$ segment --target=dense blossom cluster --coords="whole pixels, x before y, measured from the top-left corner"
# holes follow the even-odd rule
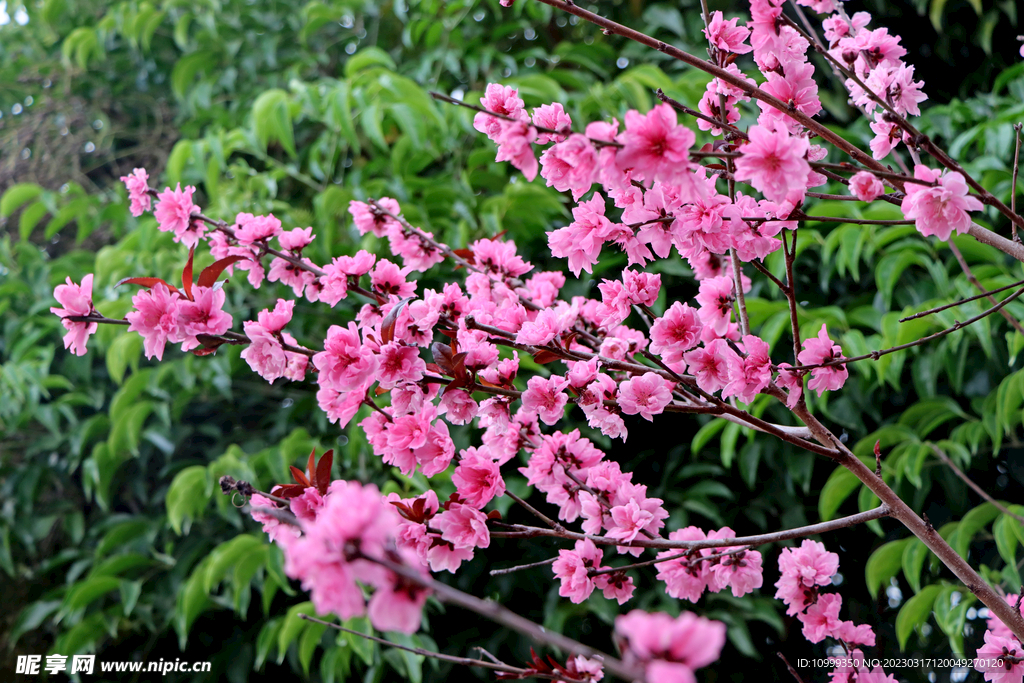
[[[669,511],[577,429],[568,430],[567,410],[607,437],[627,439],[626,415],[650,421],[667,412],[719,412],[768,394],[793,409],[804,406],[805,388],[820,395],[841,389],[848,378],[844,354],[823,324],[817,334],[776,352],[751,330],[741,303],[752,284],[742,268],[779,250],[796,230],[809,191],[827,182],[821,163],[827,152],[800,122],[822,111],[806,38],[782,16],[782,0],[752,0],[749,23],[713,12],[705,31],[717,71],[699,104],[698,128],[726,138],[696,153],[696,136],[667,104],[578,128],[560,102],[527,110],[515,87],[488,84],[472,125],[497,144],[497,158],[573,197],[572,221],[547,233],[549,249],[577,277],[594,269],[606,247],[625,252],[630,267],[596,285],[597,298],[560,296],[568,280],[563,272],[535,271],[510,240],[480,238],[457,252],[406,221],[395,198],[351,202],[349,209],[356,231],[385,239],[395,261],[362,250],[319,265],[302,253],[316,239],[311,227],[286,229],[276,217],[238,213],[232,224],[207,219],[193,202],[194,187],[151,191],[145,169],[124,177],[133,216],[152,210],[159,228],[192,249],[206,244],[217,263],[191,283],[191,256],[182,290],[154,277],[127,280],[146,288],[133,296],[128,329],[143,335],[146,357],[161,359],[168,341],[196,353],[209,353],[225,342],[246,344],[241,357],[266,381],[316,379],[318,406],[342,429],[358,417],[374,454],[406,475],[449,476],[457,492],[442,502],[432,489],[410,499],[348,481],[306,488],[287,503],[298,524],[284,524],[274,499],[253,495],[253,515],[285,553],[287,574],[302,581],[318,611],[346,618],[367,613],[378,630],[415,631],[427,593],[422,583],[394,573],[373,560],[385,560],[421,572],[453,572],[491,542],[492,501],[506,494],[505,475],[517,468],[567,525],[577,524],[586,536],[552,562],[560,595],[578,604],[598,590],[623,605],[636,590],[628,569],[605,565],[604,547],[638,558],[649,539],[662,539]],[[916,114],[924,96],[898,40],[884,29],[868,30],[869,14],[849,16],[831,0],[797,0],[818,13],[835,13],[824,20],[828,52],[854,75],[847,82],[855,103],[872,117],[874,158],[883,160],[900,142],[915,144],[892,117]],[[726,626],[686,613],[679,617],[633,611],[615,621],[625,662],[642,667],[651,683],[692,682],[693,671],[719,658]],[[876,641],[871,627],[840,620],[841,596],[821,592],[838,569],[838,557],[815,541],[781,551],[776,595],[800,621],[809,642],[835,638],[849,651]],[[743,596],[763,586],[762,553],[743,546],[704,547],[698,550],[663,550],[657,554],[657,577],[670,597],[696,602],[706,590]],[[354,320],[329,326],[325,338],[304,346],[287,331],[296,301],[283,298],[235,331],[217,275],[238,268],[256,289],[266,280],[290,287],[294,297],[331,306],[358,296]],[[983,208],[959,172],[941,173],[919,163],[897,198],[922,235],[948,239],[971,228],[969,213]],[[56,288],[67,348],[81,356],[97,320],[90,276]],[[644,270],[655,259],[685,259],[698,285],[693,300],[664,302],[661,275]],[[890,175],[861,170],[847,181],[853,196],[866,203],[884,196]],[[416,275],[450,258],[463,268],[465,280],[422,289]],[[744,132],[734,127],[755,86],[789,106],[780,109],[759,98],[757,121]],[[669,541],[729,541],[737,536],[729,527],[709,532],[692,525],[666,533]],[[1013,636],[994,627],[986,635],[986,652],[1020,647]],[[883,671],[834,671],[833,681],[890,681]],[[457,449],[449,427],[467,425],[479,430],[477,445]],[[568,664],[583,680],[600,680],[601,666],[580,657]],[[549,364],[546,372],[520,376],[520,353]],[[758,85],[736,63],[747,54],[766,80]],[[1021,673],[1016,673],[991,680],[1020,683]]]

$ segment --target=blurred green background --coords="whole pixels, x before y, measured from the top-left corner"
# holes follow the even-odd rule
[[[229,346],[202,359],[169,348],[161,364],[142,359],[142,339],[119,328],[101,329],[81,359],[63,351],[59,321],[48,313],[55,284],[94,271],[96,308],[112,318],[126,313],[132,293],[113,284],[131,275],[177,276],[187,254],[147,217],[132,219],[119,177],[143,165],[155,184],[194,184],[204,213],[229,220],[239,211],[275,213],[287,227],[312,225],[319,238],[308,253],[316,262],[378,244],[357,236],[346,211],[349,200],[386,195],[398,198],[407,217],[458,247],[505,230],[538,269],[562,269],[546,252],[545,230],[569,222],[568,199],[493,162],[494,147],[470,127],[471,113],[432,101],[429,89],[475,101],[488,81],[514,83],[529,106],[562,101],[578,124],[652,106],[655,87],[695,106],[707,80],[704,75],[526,0],[507,10],[490,1],[358,2],[117,2],[54,0],[25,5],[8,2],[0,12],[0,570],[0,678],[8,680],[18,654],[96,652],[102,660],[211,659],[213,673],[164,680],[252,682],[307,675],[312,681],[470,678],[478,675],[329,633],[294,616],[310,609],[256,526],[215,488],[224,473],[268,489],[315,448],[335,448],[335,474],[413,495],[427,485],[381,466],[355,426],[340,432],[316,408],[312,383],[263,383]],[[933,456],[936,443],[995,496],[1019,501],[1024,477],[1021,442],[1024,337],[995,315],[944,340],[853,368],[845,390],[813,407],[865,457],[881,439],[888,481],[1008,593],[1019,588],[1020,524],[979,500]],[[728,525],[741,534],[804,524],[874,506],[873,497],[829,464],[731,424],[676,420],[670,435],[632,422],[627,446],[582,429],[667,502],[671,527]],[[919,123],[996,194],[1009,201],[1014,122],[1024,119],[1024,79],[1013,0],[869,2],[846,9],[867,10],[902,39],[932,101]],[[828,223],[800,230],[801,326],[816,331],[824,321],[849,355],[906,341],[983,310],[977,302],[904,326],[895,321],[905,313],[976,293],[946,245],[922,239],[908,226],[880,228]],[[972,656],[984,627],[972,602],[902,529],[889,522],[837,533],[824,541],[841,556],[845,618],[872,624],[889,642],[876,655],[955,652]],[[498,598],[536,620],[606,649],[616,607],[598,596],[577,607],[560,598],[547,568],[490,579],[488,569],[552,556],[557,544],[497,542],[449,580],[465,590]],[[765,587],[752,597],[707,596],[694,609],[730,624],[724,661],[700,674],[707,680],[741,680],[754,659],[777,680],[789,677],[774,655],[821,656],[772,598],[777,548],[765,548]],[[423,631],[402,641],[467,656],[477,644],[513,662],[527,659],[529,644],[491,625],[430,603]],[[701,55],[699,3],[610,2],[599,11]],[[983,287],[996,288],[1021,278],[1020,267],[969,238],[956,241]],[[756,279],[748,302],[754,327],[770,342],[788,337],[784,300]],[[346,303],[334,309],[299,302],[290,332],[309,345],[355,313]],[[820,67],[825,120],[865,147],[870,133]],[[289,291],[269,283],[254,291],[238,276],[226,288],[236,326]],[[674,612],[692,607],[667,598],[650,571],[640,570],[633,606]],[[657,264],[673,300],[696,293],[685,262],[673,258]],[[567,294],[589,293],[601,277],[617,277],[626,259],[608,256],[590,277],[568,283]],[[810,214],[848,215],[851,205],[821,202]],[[871,218],[899,217],[885,204],[854,214]],[[782,422],[786,412],[759,400],[754,409]],[[431,287],[452,273],[444,264],[420,282]],[[1005,234],[1009,227],[993,213],[977,220]],[[931,680],[928,671],[900,670],[898,679]],[[712,9],[743,13],[746,3],[712,3]],[[453,428],[458,446],[472,444],[471,430]],[[525,494],[525,480],[510,474],[509,487]],[[1006,307],[1019,321],[1024,303]]]

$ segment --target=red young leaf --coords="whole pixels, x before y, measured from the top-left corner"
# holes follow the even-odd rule
[[[275,487],[274,495],[279,496],[277,497],[288,499],[297,497],[303,494],[305,490],[305,487],[299,484],[289,484]]]
[[[442,329],[438,331],[443,335],[451,339],[455,339],[457,334],[457,330]]]
[[[383,388],[378,385],[374,390],[375,396],[379,396],[387,393],[391,390],[385,389]]]
[[[446,344],[439,342],[435,342],[431,344],[431,350],[434,360],[441,372],[445,375],[455,377],[454,371],[453,354],[451,348]]]
[[[193,283],[193,262],[195,247],[193,246],[190,250],[188,260],[182,274],[182,281],[183,289],[188,300],[193,301],[192,289]]]
[[[305,473],[301,470],[294,466],[290,466],[290,470],[294,479],[297,483],[305,488],[311,487],[311,484]]]
[[[881,457],[880,445],[880,441],[876,441],[876,443],[874,447],[874,453],[876,457]]]
[[[315,447],[311,452],[309,456],[306,470],[307,476],[310,482],[310,485],[314,485],[316,481],[315,471],[316,473]]]
[[[546,364],[560,359],[560,356],[554,353],[544,350],[540,350],[533,357],[538,364]]]
[[[426,368],[428,372],[438,375],[442,374],[440,367],[434,363],[426,363]]]
[[[195,337],[206,349],[213,350],[226,343],[225,339],[216,336],[203,334],[199,334]]]
[[[461,258],[471,264],[475,264],[475,259],[473,251],[470,249],[457,249],[452,252]]]
[[[216,282],[221,273],[228,267],[238,261],[247,259],[249,257],[238,255],[234,255],[218,260],[206,268],[200,273],[197,284],[206,287],[212,287]]]
[[[487,519],[492,520],[501,520],[502,518],[500,511],[496,510],[491,510],[487,515]]]
[[[217,350],[217,347],[199,347],[191,351],[192,354],[198,357],[202,357],[214,354]]]
[[[333,449],[325,452],[321,457],[316,468],[316,486],[321,495],[326,495],[331,479],[331,468],[333,461]]]
[[[404,306],[415,297],[409,297],[404,299],[394,306],[381,323],[381,340],[382,344],[386,344],[394,340],[394,331],[398,315]]]
[[[711,164],[706,164],[705,167],[707,168],[719,170],[725,170],[726,168],[727,167],[723,164],[719,163],[715,163]]]
[[[172,292],[178,292],[177,288],[160,278],[154,277],[133,277],[120,280],[115,286],[120,286],[124,284],[136,284],[147,288],[151,288],[157,284],[163,284]]]

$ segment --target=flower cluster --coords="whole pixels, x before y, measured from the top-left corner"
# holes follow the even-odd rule
[[[625,661],[643,665],[647,680],[653,683],[691,683],[695,680],[693,672],[718,660],[725,641],[726,631],[725,624],[686,612],[675,618],[663,613],[646,613],[636,609],[625,615],[618,616],[615,621],[615,633],[620,642]]]
[[[309,590],[315,609],[322,614],[332,613],[343,619],[368,614],[373,627],[383,631],[415,632],[419,627],[423,605],[430,592],[420,585],[386,568],[373,560],[385,559],[421,572],[425,578],[427,572],[416,555],[395,545],[400,529],[400,519],[394,508],[387,504],[375,486],[337,480],[333,482],[325,495],[321,496],[316,488],[309,488],[302,496],[291,499],[290,505],[299,520],[302,534],[283,533],[279,527],[270,530],[285,555],[285,571],[289,577],[301,580],[304,589]],[[375,588],[368,606],[361,585]],[[270,502],[262,497],[253,496],[252,505]]]

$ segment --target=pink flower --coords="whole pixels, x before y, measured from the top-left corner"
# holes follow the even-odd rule
[[[356,324],[351,321],[346,329],[336,325],[330,326],[324,345],[325,350],[312,356],[314,365],[319,371],[318,383],[322,386],[331,388],[339,392],[349,391],[368,384],[373,378],[378,366],[377,356],[362,344]]]
[[[241,352],[241,356],[257,374],[268,381],[272,382],[285,374],[288,360],[280,341],[261,324],[247,320],[243,325],[246,335],[250,340],[250,344]]]
[[[928,181],[938,181],[938,186],[931,187],[915,183],[906,183],[906,195],[901,205],[905,217],[915,220],[916,229],[924,236],[936,236],[943,241],[948,240],[954,230],[959,234],[967,233],[972,223],[967,211],[979,211],[984,207],[977,198],[968,195],[968,188],[963,176],[956,172],[950,172],[940,177],[940,173],[921,165],[916,165],[914,174],[915,178]]]
[[[649,421],[653,421],[653,416],[661,413],[672,400],[671,388],[673,384],[654,372],[648,372],[641,376],[634,377],[621,383],[619,387],[619,405],[623,413],[628,415],[639,414]]]
[[[624,659],[628,662],[646,663],[646,678],[652,682],[691,683],[695,680],[693,670],[707,666],[718,659],[726,637],[726,624],[685,612],[675,619],[664,613],[646,613],[639,610],[634,610],[627,614],[615,618],[615,635],[623,641]]]
[[[325,499],[319,492],[318,488],[310,486],[306,488],[302,494],[296,497],[289,499],[289,510],[301,521],[306,521],[310,522],[315,521],[318,511],[325,505]]]
[[[873,174],[866,171],[862,171],[855,174],[850,179],[849,186],[852,194],[862,201],[869,202],[884,194],[884,184]]]
[[[698,316],[698,312],[686,304],[676,301],[662,317],[655,320],[650,332],[651,341],[650,348],[651,352],[661,355],[666,363],[680,363],[684,352],[692,348],[698,343],[702,326]]]
[[[801,374],[789,370],[792,366],[788,363],[780,363],[778,375],[776,379],[777,385],[788,390],[788,394],[786,405],[791,409],[795,408],[802,396],[803,390],[803,379]]]
[[[349,205],[349,212],[352,216],[354,223],[361,236],[371,232],[378,237],[383,237],[392,230],[401,228],[400,223],[390,216],[377,210],[370,205],[353,199]],[[397,201],[388,197],[382,197],[375,201],[380,207],[393,215],[398,216],[401,211]]]
[[[278,236],[282,234],[281,222],[271,214],[257,216],[246,213],[238,213],[236,216],[235,237],[239,244],[246,246]]]
[[[724,335],[728,329],[729,322],[733,309],[734,293],[733,295],[734,285],[732,278],[727,276],[721,276],[704,279],[700,281],[699,292],[695,298],[700,305],[698,315],[703,324],[713,329],[718,336]]]
[[[390,389],[401,383],[419,381],[426,370],[426,365],[419,355],[419,351],[416,347],[400,345],[396,342],[391,342],[381,347],[380,353],[378,378],[381,388]]]
[[[508,161],[516,168],[522,172],[527,181],[534,180],[538,172],[538,163],[531,144],[537,141],[537,132],[534,127],[522,121],[512,122],[502,121],[501,128],[494,141],[499,145],[495,161]]]
[[[138,292],[133,298],[132,302],[135,309],[124,317],[130,322],[129,331],[137,331],[144,339],[144,349],[146,357],[161,359],[167,341],[176,342],[182,341],[178,319],[179,297],[171,292],[163,283],[157,283],[151,290]]]
[[[136,168],[127,176],[123,176],[119,179],[124,182],[129,193],[130,205],[130,211],[132,215],[136,217],[140,216],[151,208],[151,198],[148,192],[148,175],[144,168]]]
[[[743,339],[743,348],[747,356],[733,366],[733,371],[730,375],[730,381],[722,395],[724,399],[736,395],[739,400],[749,404],[770,383],[772,372],[768,344],[758,337],[753,335],[746,335]]]
[[[62,317],[62,324],[68,332],[63,339],[66,349],[79,356],[84,355],[86,351],[86,343],[89,336],[96,332],[98,323],[76,322],[65,319],[69,316],[89,316],[93,311],[92,292],[93,274],[89,274],[83,277],[81,286],[76,285],[70,278],[66,278],[66,284],[57,286],[54,291],[54,297],[64,308],[51,307],[50,312]]]
[[[380,631],[396,631],[408,634],[414,633],[419,629],[422,618],[422,611],[430,592],[421,585],[387,570],[382,579],[378,580],[376,590],[370,600],[368,607],[368,615],[372,625]],[[425,580],[430,577],[422,566],[417,566],[419,561],[415,552],[407,550],[401,554],[406,564],[416,567]]]
[[[992,612],[987,621],[987,628],[996,635],[1002,637],[1013,637],[1012,631]],[[1015,606],[1019,596],[1016,594],[1006,594],[1003,599],[1010,605]]]
[[[698,558],[706,553],[699,551],[692,551],[683,557],[659,563],[657,578],[666,583],[666,593],[671,597],[695,602],[700,598],[712,577],[708,564]],[[683,541],[705,540],[706,536],[704,531],[693,525],[670,533],[668,539]],[[680,554],[675,549],[657,553],[659,559]]]
[[[501,476],[498,463],[480,451],[473,447],[462,452],[462,457],[452,476],[452,481],[455,485],[460,497],[470,506],[481,509],[494,498],[503,495],[505,491],[505,484]]]
[[[408,268],[401,268],[387,259],[381,259],[370,273],[371,289],[376,292],[385,295],[392,295],[402,298],[410,297],[415,291],[417,283],[407,281],[406,277],[410,271]]]
[[[824,594],[819,596],[817,602],[809,607],[805,613],[798,616],[803,623],[803,634],[810,643],[817,643],[833,633],[841,623],[838,617],[842,602],[841,596],[834,594]]]
[[[616,153],[615,164],[622,170],[632,169],[649,181],[663,180],[671,182],[677,181],[690,169],[689,150],[695,140],[695,134],[686,127],[678,125],[676,113],[668,104],[659,104],[643,116],[635,110],[628,111],[625,118],[625,131],[619,135],[618,141],[625,146]]]
[[[547,128],[558,131],[563,134],[542,133],[538,135],[537,144],[543,144],[549,142],[562,142],[571,131],[571,119],[560,103],[542,105],[534,109],[532,120],[534,125],[540,128]]]
[[[555,576],[561,583],[559,591],[560,596],[568,598],[575,604],[581,603],[589,597],[595,588],[595,582],[588,574],[588,570],[600,568],[603,554],[590,539],[576,541],[574,550],[559,550],[559,557],[552,566]]]
[[[802,365],[817,365],[843,358],[841,346],[833,343],[826,330],[827,325],[823,324],[817,337],[804,340],[803,349],[797,357],[798,362]],[[844,364],[818,367],[811,370],[811,379],[807,385],[808,389],[817,390],[819,397],[827,390],[837,390],[843,386],[848,376],[848,371]]]
[[[527,385],[527,389],[521,396],[523,410],[529,413],[537,414],[541,421],[548,425],[555,425],[563,416],[564,408],[568,401],[568,396],[562,391],[568,386],[569,380],[563,377],[554,375],[548,378],[536,376],[530,378]]]
[[[546,181],[547,186],[553,187],[560,192],[571,190],[574,201],[578,201],[592,186],[597,170],[598,154],[593,144],[584,135],[574,134],[567,139],[545,150],[540,157],[540,174]]]
[[[515,88],[494,83],[490,83],[486,86],[485,95],[480,100],[480,104],[489,111],[516,119],[520,119],[526,117],[523,100],[519,98]],[[475,129],[488,135],[493,141],[500,132],[503,120],[481,112],[475,115],[473,124]]]
[[[154,212],[160,231],[174,232],[174,241],[182,243],[189,247],[195,246],[206,230],[206,225],[203,221],[193,220],[192,215],[200,212],[200,208],[193,204],[192,196],[196,188],[188,185],[183,191],[179,183],[174,191],[168,188],[158,195],[159,202]]]
[[[713,393],[723,388],[730,383],[732,375],[737,371],[742,361],[725,339],[715,339],[704,346],[685,353],[683,357],[689,369],[695,376],[698,386],[703,390],[709,393]]]
[[[828,585],[838,569],[839,559],[837,554],[827,551],[822,543],[805,539],[798,548],[784,548],[779,557],[780,580],[774,585],[779,589],[774,596],[788,605],[787,614],[795,615],[803,611],[815,594],[816,586]]]
[[[977,652],[974,668],[983,673],[985,680],[994,683],[1019,683],[1024,675],[1024,662],[1014,662],[1002,659],[1004,656],[1017,657],[1024,655],[1024,649],[1018,641],[1012,636],[999,636],[990,631],[986,631],[984,635],[984,644]]]
[[[857,625],[850,621],[842,621],[834,630],[831,635],[835,638],[843,641],[848,644],[858,644],[874,646],[876,641],[874,633],[870,625]]]
[[[262,530],[267,533],[271,542],[279,542],[283,537],[286,541],[301,536],[301,531],[298,527],[281,522],[278,518],[266,512],[261,512],[259,508],[272,509],[277,509],[276,503],[262,495],[256,494],[249,498],[250,513],[253,519],[263,525]]]
[[[437,529],[441,531],[441,538],[450,543],[456,548],[488,548],[490,539],[489,531],[486,525],[486,515],[479,510],[467,505],[459,503],[452,503],[448,509],[434,517],[433,522]]]
[[[737,26],[737,19],[724,20],[722,12],[716,11],[711,14],[711,20],[704,32],[709,41],[721,50],[738,54],[745,54],[751,51],[752,47],[744,44],[750,33],[749,29]]]
[[[574,220],[569,226],[557,229],[548,233],[548,243],[553,256],[567,259],[569,268],[577,278],[582,270],[592,273],[592,266],[597,263],[602,245],[608,238],[613,229],[613,225],[605,216],[605,199],[600,193],[595,192],[594,196],[589,201],[581,202],[572,209]]]
[[[182,350],[187,351],[200,345],[197,335],[220,335],[229,330],[233,322],[232,316],[222,310],[225,300],[225,292],[223,288],[216,289],[196,285],[192,289],[193,301],[181,300],[178,306],[178,320],[181,326]]]
[[[286,231],[281,231],[277,236],[279,244],[283,250],[295,252],[299,252],[311,243],[315,237],[312,233],[312,227],[305,228],[296,228]]]
[[[809,149],[809,144],[806,138],[792,136],[785,130],[771,131],[759,124],[749,129],[750,142],[741,148],[742,155],[735,160],[737,180],[748,181],[771,201],[782,202],[788,200],[798,204],[803,199],[810,167],[805,157]]]
[[[262,310],[258,315],[259,324],[263,326],[268,332],[273,333],[281,331],[291,320],[293,313],[295,301],[293,300],[278,299],[273,311],[266,309]]]

